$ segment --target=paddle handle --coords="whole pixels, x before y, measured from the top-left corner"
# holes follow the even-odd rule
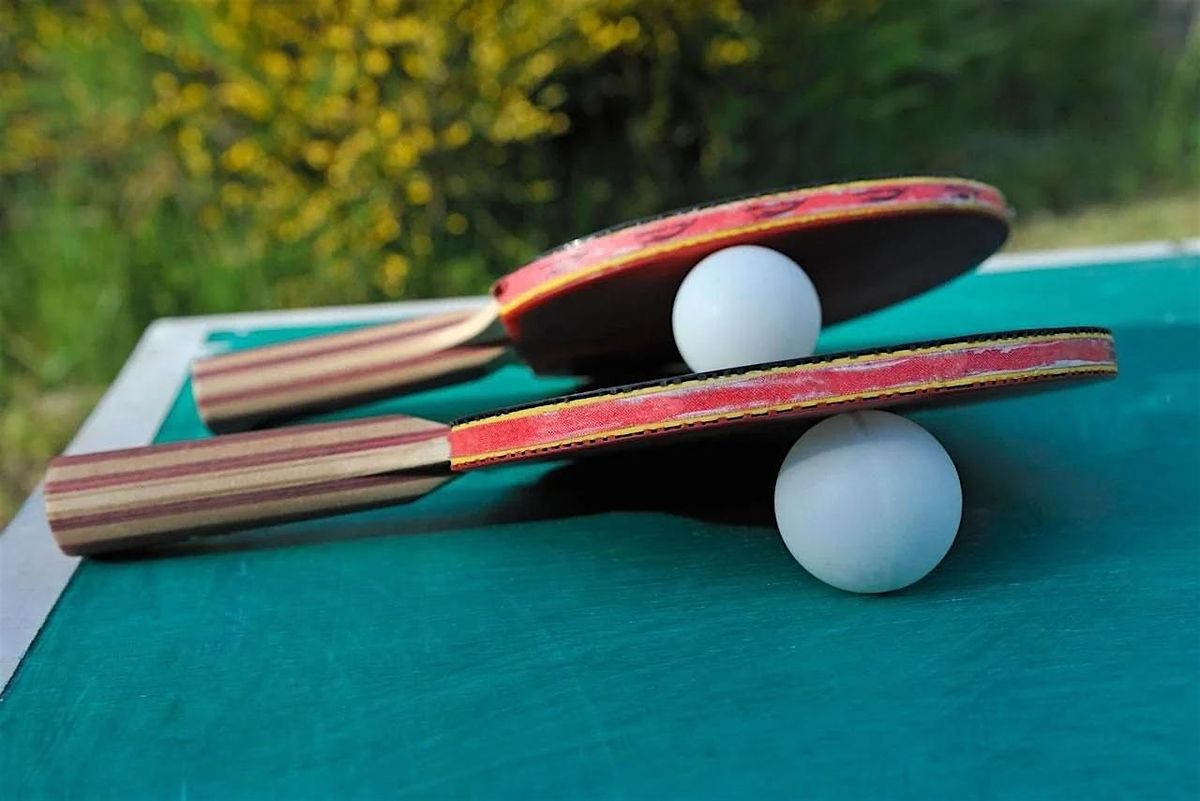
[[[224,354],[197,360],[192,369],[192,392],[201,417],[214,433],[240,431],[308,413],[332,410],[418,389],[466,380],[494,368],[510,354],[496,304],[492,301],[478,310],[440,314]]]
[[[63,457],[51,462],[44,489],[47,517],[59,547],[68,554],[90,554],[180,541],[196,534],[225,532],[273,522],[319,516],[416,499],[450,479],[448,426],[412,417],[394,416],[216,437],[212,439]]]

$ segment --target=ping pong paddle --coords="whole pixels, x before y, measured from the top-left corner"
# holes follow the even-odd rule
[[[516,355],[542,374],[566,373],[595,377],[663,375],[680,362],[670,325],[672,301],[686,273],[704,256],[733,245],[757,244],[786,253],[804,268],[819,292],[824,323],[835,323],[921,293],[975,266],[1002,245],[1008,233],[1009,210],[1000,191],[978,182],[949,178],[895,178],[785,191],[710,204],[610,229],[563,245],[496,282],[489,302],[478,310],[432,316],[201,359],[192,368],[193,393],[202,418],[213,431],[235,431],[303,413],[322,411],[429,386],[467,380]]]
[[[193,534],[222,532],[265,523],[331,514],[416,499],[466,471],[496,465],[661,443],[717,432],[733,433],[771,426],[801,428],[820,417],[861,408],[904,407],[956,400],[985,399],[1004,390],[1038,388],[1116,373],[1112,335],[1103,329],[1073,328],[987,334],[683,376],[562,397],[458,420],[448,425],[401,415],[220,436],[211,439],[57,458],[49,469],[44,493],[48,519],[61,550],[73,554],[91,554],[180,540]]]

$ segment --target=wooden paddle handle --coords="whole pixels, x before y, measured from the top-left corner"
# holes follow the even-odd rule
[[[197,533],[217,533],[265,523],[309,517],[415,499],[450,479],[448,426],[412,417],[390,416],[349,422],[288,428],[101,453],[58,457],[49,468],[43,493],[50,527],[61,549],[68,554],[89,554],[180,540]]]
[[[301,414],[342,408],[361,402],[426,387],[465,380],[495,367],[509,352],[494,302],[478,310],[437,315],[230,353],[198,360],[192,368],[192,391],[202,420],[215,432],[238,431]]]

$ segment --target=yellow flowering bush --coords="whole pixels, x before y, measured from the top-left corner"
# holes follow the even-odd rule
[[[572,121],[562,108],[568,94],[556,75],[581,70],[617,51],[651,56],[677,46],[678,28],[715,21],[707,56],[714,65],[744,63],[756,52],[738,1],[633,4],[624,0],[434,0],[417,4],[388,0],[305,0],[293,3],[256,3],[249,0],[182,0],[178,3],[89,1],[64,11],[51,4],[0,12],[18,70],[0,75],[0,103],[10,111],[0,142],[0,173],[17,173],[65,159],[113,160],[130,171],[122,178],[140,210],[164,202],[178,204],[187,218],[208,232],[235,233],[244,261],[278,259],[285,252],[294,266],[270,277],[269,305],[299,305],[404,295],[417,279],[416,293],[478,291],[484,284],[483,262],[435,264],[457,249],[445,242],[478,231],[473,243],[512,263],[532,253],[532,246],[489,213],[490,200],[538,204],[554,202],[560,192],[551,176],[528,170],[498,172],[520,145],[567,133]],[[58,80],[70,114],[41,111],[22,73]],[[106,53],[138,50],[128,76],[106,75]]]

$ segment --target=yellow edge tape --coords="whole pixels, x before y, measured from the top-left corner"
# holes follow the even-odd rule
[[[629,427],[541,444],[535,446],[495,451],[484,454],[450,459],[452,468],[527,452],[552,450],[571,445],[619,437],[639,433],[649,433],[710,423],[723,420],[732,421],[745,417],[787,412],[795,409],[814,408],[887,396],[911,394],[937,389],[945,389],[967,386],[979,386],[1029,378],[1044,378],[1081,373],[1117,373],[1115,365],[1084,365],[1070,368],[1038,369],[992,374],[983,379],[977,377],[904,386],[900,388],[843,395],[783,405],[757,407],[731,414],[719,414],[663,423],[659,425]]]
[[[596,263],[537,285],[501,306],[501,314],[506,315],[542,296],[553,292],[566,285],[582,281],[600,272],[616,268],[628,262],[655,256],[703,243],[745,234],[761,232],[834,218],[861,219],[904,211],[922,211],[939,209],[949,211],[982,211],[1007,222],[1010,213],[989,203],[978,201],[945,201],[920,203],[890,202],[859,208],[845,208],[769,221],[737,228],[711,232],[686,239],[671,241],[655,247],[641,249],[606,261]],[[830,187],[828,191],[840,191],[862,185],[888,183],[880,181]],[[921,179],[904,183],[943,183],[936,179]],[[763,202],[792,193],[781,193],[780,195],[763,197]],[[960,183],[982,187],[986,185],[966,181]]]
[[[1111,335],[1094,332],[1073,332],[1056,334],[1038,334],[1019,337],[959,340],[934,346],[874,352],[796,365],[786,365],[747,371],[719,377],[697,378],[669,384],[657,384],[639,389],[565,401],[489,416],[455,425],[456,430],[558,410],[564,408],[593,404],[617,398],[625,399],[662,392],[672,392],[679,388],[701,384],[716,387],[758,376],[794,372],[799,373],[862,362],[890,359],[898,357],[1002,345],[1018,345],[1044,341],[1055,342],[1079,339],[1112,339]]]

